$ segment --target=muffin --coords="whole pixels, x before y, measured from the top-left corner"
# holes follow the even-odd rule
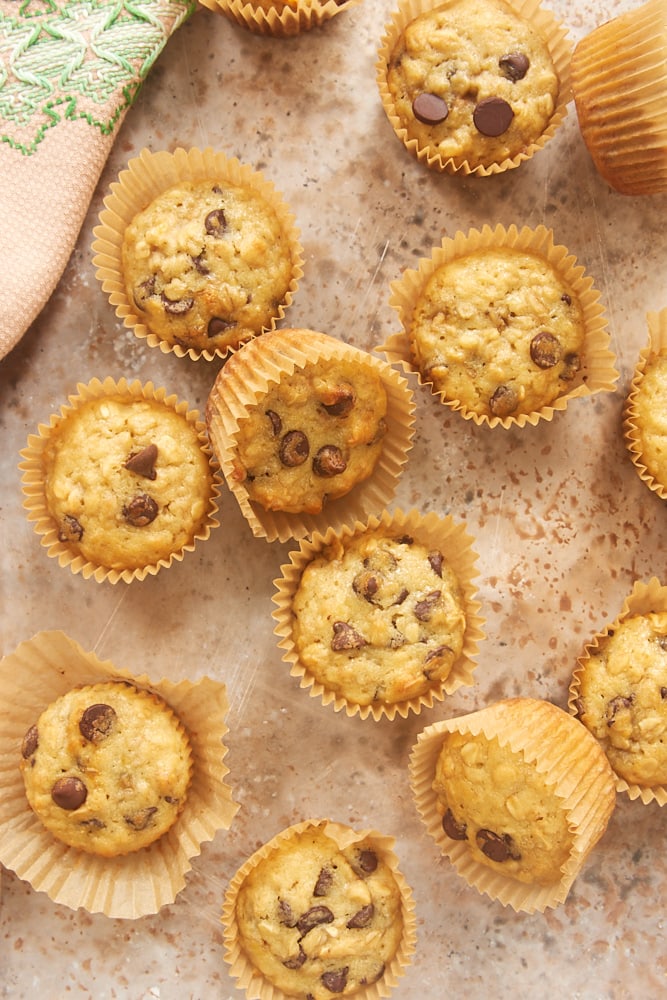
[[[93,249],[98,277],[125,324],[152,346],[194,359],[224,357],[247,340],[273,327],[290,303],[302,272],[301,248],[292,215],[272,185],[259,173],[213,150],[178,150],[174,154],[142,152],[121,174],[104,203]]]
[[[289,828],[258,850],[237,873],[227,892],[223,914],[227,962],[250,996],[270,996],[274,989],[287,996],[313,1000],[325,1000],[332,995],[385,996],[402,971],[415,944],[411,894],[397,868],[389,840],[371,832],[359,833],[338,824],[310,821]]]
[[[514,909],[532,912],[562,903],[591,850],[603,835],[615,804],[615,780],[606,757],[588,731],[563,710],[547,702],[525,697],[499,701],[471,714],[435,724],[423,731],[411,754],[410,774],[417,807],[432,837],[470,885]]]
[[[508,427],[552,418],[554,411],[564,409],[571,398],[597,391],[612,390],[617,377],[598,293],[565,247],[554,245],[552,232],[544,228],[487,227],[443,239],[441,246],[391,285],[391,304],[402,318],[403,334],[392,337],[382,348],[390,361],[399,361],[413,371],[447,405],[479,424]]]
[[[515,5],[501,0],[450,0],[441,4],[428,0],[403,0],[386,30],[377,65],[377,80],[383,105],[396,134],[416,157],[431,168],[482,176],[512,168],[529,158],[552,137],[566,114],[569,91],[568,67],[570,50],[558,21],[549,13],[520,0]]]
[[[392,494],[412,436],[412,396],[404,380],[379,359],[317,331],[283,328],[250,342],[232,356],[218,374],[207,402],[206,415],[210,439],[224,474],[255,534],[283,541],[290,537],[300,537],[342,518],[344,511],[363,510],[368,503]]]
[[[593,735],[605,753],[616,776],[617,789],[645,802],[656,801],[663,806],[667,801],[667,589],[654,577],[648,584],[637,581],[620,615],[606,629],[595,636],[578,659],[570,688],[569,709]]]
[[[573,93],[581,133],[595,167],[603,179],[619,193],[630,195],[651,195],[667,191],[667,79],[665,71],[667,56],[667,0],[651,0],[602,24],[579,41],[573,52],[571,68]]]
[[[76,572],[111,581],[141,579],[184,555],[215,526],[219,480],[198,414],[151,385],[108,379],[77,386],[77,395],[31,437],[23,455],[25,504],[48,552]]]
[[[294,676],[301,677],[301,687],[311,686],[311,693],[336,709],[377,719],[416,712],[471,681],[477,642],[482,636],[478,602],[474,599],[473,580],[476,557],[464,528],[449,518],[399,511],[336,531],[303,540],[276,582],[276,628]]]
[[[201,0],[203,5],[216,12],[221,13],[229,19],[256,34],[280,37],[290,37],[319,26],[334,17],[349,7],[356,6],[359,0]]]
[[[667,377],[667,308],[658,313],[649,313],[647,317],[649,336],[648,344],[640,354],[624,409],[624,438],[637,473],[648,487],[663,499],[667,498]]]
[[[180,721],[161,698],[126,683],[111,682],[88,685],[70,691],[48,706],[26,733],[22,742],[20,766],[30,807],[53,836],[74,848],[104,856],[113,856],[138,850],[158,840],[174,823],[185,805],[192,763],[188,737]]]

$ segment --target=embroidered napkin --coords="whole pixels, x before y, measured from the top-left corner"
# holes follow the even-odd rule
[[[197,0],[0,0],[0,359],[12,349],[49,298],[67,264],[116,133],[141,84],[173,31],[192,14]]]

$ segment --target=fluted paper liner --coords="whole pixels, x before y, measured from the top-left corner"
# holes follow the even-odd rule
[[[573,673],[569,689],[568,708],[573,717],[578,714],[578,701],[581,679],[592,653],[599,647],[601,640],[615,629],[621,622],[630,617],[667,612],[667,587],[662,585],[658,579],[654,577],[647,582],[635,581],[630,595],[625,599],[620,614],[603,631],[596,633],[586,645],[583,652],[577,659],[577,666]],[[641,786],[628,782],[619,775],[614,773],[617,791],[626,794],[632,800],[639,800],[644,804],[655,802],[660,806],[667,804],[667,786],[662,785],[648,786]]]
[[[643,455],[642,432],[637,406],[637,397],[647,366],[654,359],[661,356],[667,356],[667,307],[659,312],[651,312],[647,314],[648,342],[640,353],[624,408],[623,427],[625,442],[638,475],[645,485],[663,499],[667,499],[667,481],[661,482],[646,466]]]
[[[502,161],[473,166],[463,157],[444,157],[435,147],[420,144],[419,139],[411,138],[396,112],[393,98],[387,86],[387,72],[392,53],[402,33],[411,22],[425,12],[453,5],[457,0],[402,0],[385,29],[376,64],[376,79],[382,104],[393,130],[406,149],[422,163],[431,169],[452,174],[472,175],[480,177],[501,173],[517,167],[534,156],[554,136],[565,118],[571,97],[570,74],[570,62],[572,47],[567,37],[567,32],[551,12],[542,8],[538,0],[506,0],[512,10],[529,23],[532,29],[538,33],[546,44],[559,80],[559,87],[556,106],[546,129],[538,139],[525,149]]]
[[[186,552],[193,551],[197,543],[208,539],[212,529],[220,525],[217,516],[221,482],[221,476],[209,445],[204,421],[200,420],[198,411],[189,409],[188,403],[149,382],[142,385],[140,381],[107,377],[102,381],[94,377],[88,384],[80,383],[57,414],[52,414],[48,424],[39,424],[36,433],[29,435],[26,447],[20,453],[22,460],[19,464],[22,475],[23,505],[49,557],[56,558],[62,567],[69,567],[72,572],[99,582],[107,581],[112,584],[142,580],[177,561],[182,561]],[[62,420],[88,400],[113,396],[117,398],[155,400],[179,414],[196,430],[202,452],[208,457],[211,477],[207,516],[190,542],[163,559],[139,568],[118,570],[89,561],[59,539],[57,523],[48,510],[45,491],[44,451],[50,436],[58,427]]]
[[[334,711],[344,710],[349,717],[358,714],[363,720],[370,715],[377,721],[384,717],[393,720],[397,714],[405,719],[411,711],[417,714],[464,686],[472,685],[479,642],[484,638],[483,627],[484,621],[479,613],[481,606],[474,587],[477,555],[473,548],[473,538],[466,533],[464,526],[448,516],[440,517],[434,511],[424,515],[415,510],[404,513],[401,509],[370,517],[366,523],[357,522],[338,531],[330,529],[323,535],[316,533],[313,538],[302,540],[298,549],[290,553],[290,562],[281,567],[282,576],[274,582],[276,589],[273,600],[277,607],[272,614],[277,623],[275,634],[280,637],[279,648],[285,650],[283,660],[291,664],[291,676],[300,678],[300,687],[308,689],[311,696],[320,698],[323,705],[333,704]],[[292,601],[306,566],[338,537],[344,543],[359,535],[377,529],[399,536],[407,534],[430,549],[441,551],[447,564],[454,572],[460,585],[466,622],[462,652],[446,679],[419,696],[397,703],[373,703],[366,706],[351,702],[317,681],[300,659],[293,638]]]
[[[410,963],[415,950],[416,934],[415,905],[410,887],[398,867],[399,863],[394,851],[395,840],[374,830],[356,831],[348,826],[326,819],[308,819],[283,830],[259,848],[239,869],[229,884],[225,896],[222,918],[226,962],[230,967],[230,975],[236,979],[238,988],[245,990],[249,1000],[290,1000],[282,990],[272,985],[247,959],[240,943],[235,910],[238,892],[247,876],[261,861],[286,842],[311,829],[318,828],[341,849],[346,849],[357,842],[368,839],[379,857],[391,870],[401,895],[401,912],[403,924],[403,936],[396,954],[387,966],[381,979],[366,988],[355,991],[354,996],[360,1000],[376,1000],[389,995]]]
[[[358,4],[362,0],[344,0],[340,3],[335,0],[292,0],[292,2],[278,2],[275,6],[267,10],[247,0],[199,0],[203,5],[215,12],[223,14],[229,19],[256,34],[278,37],[291,37],[321,25],[343,11]]]
[[[265,329],[273,329],[291,303],[303,273],[303,259],[299,233],[292,213],[272,183],[262,174],[241,161],[209,148],[177,148],[174,152],[142,150],[139,155],[128,162],[127,167],[110,186],[98,224],[94,229],[93,258],[96,274],[117,315],[128,329],[151,346],[180,357],[188,356],[191,360],[225,358],[233,348],[226,347],[201,350],[169,342],[150,330],[143,322],[134,304],[127,296],[122,266],[122,248],[125,230],[137,213],[146,208],[155,198],[182,181],[202,181],[212,179],[234,186],[249,187],[259,194],[274,210],[291,248],[292,260],[292,278],[283,302],[278,305],[275,315]]]
[[[615,805],[615,789],[613,773],[601,748],[585,727],[566,712],[549,702],[527,698],[514,698],[499,701],[471,714],[432,724],[421,733],[411,751],[409,770],[415,804],[427,831],[461,876],[480,892],[519,912],[542,912],[563,902],[589,854],[604,833]],[[451,840],[444,832],[433,785],[437,760],[441,750],[444,734],[453,731],[495,738],[533,765],[563,802],[574,839],[570,857],[563,866],[558,881],[546,886],[525,884],[483,865],[472,856],[464,841]]]
[[[228,729],[224,719],[229,708],[225,686],[206,677],[196,682],[151,681],[146,675],[135,676],[86,651],[62,631],[39,632],[0,661],[0,700],[4,709],[0,717],[0,862],[56,903],[114,917],[133,919],[156,912],[173,901],[185,885],[185,877],[203,842],[212,840],[218,831],[229,828],[238,808],[224,779],[229,772],[223,760],[227,750],[223,742]],[[29,807],[19,766],[22,738],[48,705],[74,687],[113,680],[127,681],[160,696],[172,709],[188,732],[193,756],[192,777],[184,809],[169,831],[147,848],[115,858],[103,858],[77,850],[55,839]]]
[[[406,379],[379,358],[318,331],[286,328],[268,333],[246,344],[230,357],[217,376],[208,399],[206,413],[210,440],[228,485],[234,495],[254,535],[270,542],[302,538],[317,532],[323,533],[330,527],[337,529],[357,519],[363,520],[372,513],[385,508],[395,493],[414,435],[414,397]],[[371,476],[358,484],[346,495],[327,502],[320,514],[294,513],[266,510],[258,503],[250,500],[245,486],[233,477],[233,464],[239,423],[251,407],[258,405],[273,383],[278,383],[283,374],[290,375],[297,369],[305,369],[323,359],[352,359],[361,366],[370,366],[380,377],[387,395],[387,430],[380,455]]]
[[[582,136],[596,168],[604,180],[620,193],[630,195],[650,195],[667,192],[667,0],[651,0],[636,8],[626,12],[599,26],[579,41],[573,52],[571,68],[573,96]]]
[[[403,330],[391,335],[379,349],[391,363],[398,363],[405,371],[415,373],[420,385],[427,386],[447,406],[479,425],[510,427],[536,424],[541,420],[552,420],[555,412],[565,410],[571,399],[614,390],[619,374],[615,367],[615,357],[610,348],[610,339],[599,291],[594,287],[593,280],[564,246],[555,244],[553,232],[540,224],[537,228],[498,225],[493,228],[485,224],[481,230],[458,231],[453,237],[444,237],[440,245],[433,248],[429,257],[419,259],[417,269],[406,269],[400,278],[390,283],[390,305],[397,311]],[[548,405],[536,411],[503,417],[479,414],[468,409],[464,403],[456,399],[448,399],[425,378],[414,364],[410,339],[410,330],[416,304],[426,284],[436,270],[451,261],[480,250],[504,248],[535,254],[549,263],[561,279],[566,282],[578,299],[583,311],[584,337],[582,352],[582,366],[569,389]]]

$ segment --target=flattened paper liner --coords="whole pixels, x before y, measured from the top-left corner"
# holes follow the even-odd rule
[[[401,332],[393,334],[379,349],[391,363],[399,363],[405,371],[415,373],[421,386],[427,386],[447,406],[479,425],[510,427],[537,423],[541,420],[552,420],[555,412],[564,410],[572,399],[605,391],[613,392],[620,373],[615,368],[615,357],[609,346],[610,340],[599,291],[593,286],[593,280],[564,246],[555,244],[553,232],[541,225],[536,228],[497,225],[494,229],[486,224],[481,230],[471,229],[467,234],[459,231],[452,237],[444,237],[439,247],[434,247],[429,257],[420,259],[416,270],[406,269],[400,278],[390,283],[390,305],[397,311],[403,328]],[[415,307],[423,289],[434,272],[449,262],[479,250],[504,248],[535,254],[542,257],[571,288],[581,304],[585,329],[581,369],[574,381],[571,389],[540,410],[505,417],[491,416],[470,411],[462,401],[446,398],[419,371],[413,362],[410,340],[410,329]]]
[[[222,918],[226,962],[230,967],[230,975],[236,979],[238,988],[245,990],[249,1000],[290,1000],[283,991],[269,983],[247,959],[241,947],[235,912],[237,895],[246,877],[260,862],[285,842],[312,828],[318,828],[343,850],[360,841],[368,839],[379,857],[391,870],[400,893],[403,925],[403,937],[396,954],[386,968],[381,979],[364,990],[355,991],[354,997],[360,1000],[378,1000],[389,995],[409,965],[416,946],[415,905],[410,887],[398,867],[399,862],[394,852],[394,839],[373,830],[356,831],[347,826],[325,819],[310,819],[288,827],[260,847],[239,869],[229,884],[225,896]]]
[[[223,14],[229,19],[256,34],[278,37],[291,37],[319,26],[350,7],[358,5],[361,0],[295,0],[283,3],[279,0],[274,7],[266,11],[247,0],[199,0],[203,5],[215,12]]]
[[[277,607],[272,614],[277,623],[274,633],[280,637],[279,648],[285,650],[283,660],[291,664],[291,676],[300,678],[300,687],[309,689],[310,697],[319,697],[324,705],[332,704],[335,711],[344,710],[349,717],[358,713],[363,720],[371,715],[376,722],[383,717],[393,720],[396,715],[406,718],[411,711],[417,714],[425,707],[429,708],[463,686],[472,686],[478,644],[484,637],[483,628],[484,620],[479,613],[481,605],[476,596],[473,582],[476,572],[477,554],[472,550],[473,538],[467,534],[463,525],[457,523],[449,516],[439,517],[434,511],[422,516],[416,509],[407,513],[397,510],[392,513],[384,511],[380,517],[371,516],[365,524],[357,522],[338,531],[330,529],[323,535],[316,533],[312,539],[302,540],[298,549],[290,553],[290,563],[281,566],[282,577],[274,581],[276,588],[273,599]],[[461,589],[466,621],[462,653],[445,680],[421,695],[400,703],[360,705],[352,702],[322,685],[301,662],[293,638],[292,600],[300,582],[301,576],[308,564],[319,556],[323,549],[339,538],[343,543],[367,531],[379,529],[398,536],[407,534],[430,549],[441,551],[445,561],[457,576]]]
[[[58,904],[131,920],[155,912],[173,901],[184,886],[191,859],[200,853],[202,842],[211,840],[219,830],[228,829],[239,807],[232,799],[231,789],[224,780],[229,771],[223,760],[227,750],[223,742],[228,729],[225,720],[228,704],[225,686],[206,677],[196,682],[151,681],[146,675],[135,676],[86,651],[61,631],[40,632],[0,661],[0,700],[4,709],[0,716],[0,863]],[[103,858],[76,850],[58,841],[49,833],[28,805],[19,764],[23,736],[48,705],[74,687],[112,680],[124,680],[157,694],[168,703],[188,731],[193,755],[193,774],[184,809],[172,828],[155,843],[137,852],[114,858]]]
[[[58,560],[60,566],[69,568],[74,573],[81,573],[85,579],[92,578],[98,582],[107,581],[114,584],[121,580],[128,583],[134,580],[142,580],[177,561],[182,560],[186,552],[193,551],[197,543],[208,539],[213,528],[219,525],[217,517],[221,477],[209,445],[204,422],[200,420],[198,411],[189,409],[187,402],[178,400],[175,395],[167,395],[166,389],[155,387],[151,381],[142,385],[137,379],[129,383],[124,377],[117,381],[108,376],[103,382],[96,378],[87,384],[77,383],[76,394],[70,395],[58,414],[53,414],[48,424],[38,424],[37,433],[29,435],[27,445],[21,452],[22,488],[25,498],[23,505],[28,512],[28,520],[34,523],[34,531],[41,536],[40,544],[47,549],[47,555]],[[88,400],[107,396],[155,400],[178,413],[196,429],[202,452],[208,457],[211,479],[207,516],[191,541],[168,557],[140,568],[117,570],[90,562],[59,539],[57,525],[47,506],[45,491],[44,450],[51,434],[64,418]]]
[[[174,152],[142,150],[138,156],[129,161],[127,167],[111,185],[96,227],[92,247],[96,275],[116,312],[128,329],[150,346],[180,357],[188,356],[191,360],[225,358],[232,349],[226,346],[204,351],[176,343],[170,343],[151,331],[142,321],[133,302],[128,299],[122,269],[122,248],[125,230],[137,213],[143,210],[158,196],[182,181],[200,181],[212,179],[234,186],[252,188],[273,208],[291,248],[292,260],[292,279],[283,301],[266,329],[273,329],[291,303],[302,275],[303,256],[294,217],[273,184],[258,171],[209,147],[203,150],[177,148]]]
[[[542,9],[538,0],[506,0],[515,13],[525,19],[546,43],[559,80],[559,87],[556,106],[547,128],[537,140],[524,150],[505,160],[472,167],[466,158],[460,157],[445,157],[434,147],[419,144],[419,140],[410,138],[395,109],[394,101],[387,85],[387,71],[395,45],[406,26],[422,14],[433,9],[453,5],[457,0],[402,0],[385,29],[376,64],[376,79],[382,104],[394,132],[410,153],[429,168],[443,172],[484,177],[518,167],[521,163],[532,158],[555,134],[565,118],[571,97],[570,70],[571,45],[565,30],[550,11]]]
[[[616,801],[613,773],[603,752],[586,728],[552,703],[535,699],[515,698],[500,701],[471,714],[432,724],[420,734],[410,754],[410,781],[416,807],[429,834],[465,880],[480,892],[519,912],[542,912],[563,902],[588,855],[605,831]],[[464,841],[451,840],[444,832],[433,786],[436,765],[445,733],[455,732],[498,738],[501,745],[508,745],[513,752],[519,753],[545,777],[545,781],[563,801],[574,837],[573,853],[562,869],[560,880],[547,886],[525,884],[481,864],[469,852]]]
[[[206,414],[210,440],[228,485],[234,495],[254,535],[270,542],[303,538],[317,531],[323,533],[330,527],[337,529],[355,520],[363,520],[372,513],[385,508],[394,495],[410,449],[414,433],[414,396],[406,380],[382,360],[357,348],[317,331],[286,328],[268,333],[250,341],[231,356],[216,378],[207,403]],[[371,476],[358,484],[346,495],[327,503],[319,514],[291,513],[265,510],[261,505],[250,500],[245,486],[233,477],[233,464],[239,423],[251,407],[257,405],[273,384],[278,383],[283,374],[290,375],[298,368],[304,368],[323,359],[349,359],[372,368],[379,374],[387,394],[387,428],[381,453]]]
[[[667,355],[667,307],[659,312],[651,312],[647,314],[647,321],[649,338],[646,346],[641,350],[631,383],[631,387],[624,408],[623,428],[625,441],[635,468],[642,482],[662,499],[667,499],[667,482],[661,483],[647,468],[644,462],[641,429],[638,420],[637,397],[647,366],[652,360],[662,355]]]
[[[604,630],[596,634],[586,645],[583,653],[577,659],[578,667],[574,670],[569,688],[568,709],[575,718],[578,713],[578,701],[581,679],[588,661],[593,653],[600,646],[600,641],[617,627],[621,622],[630,617],[667,612],[667,587],[663,586],[657,578],[653,577],[647,583],[635,581],[632,591],[624,602],[620,614]],[[667,787],[660,785],[648,787],[629,783],[614,772],[617,792],[627,794],[631,800],[640,800],[645,805],[655,801],[660,807],[667,804]]]

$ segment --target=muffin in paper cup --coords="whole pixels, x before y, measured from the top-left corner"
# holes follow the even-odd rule
[[[193,858],[200,853],[203,842],[212,840],[218,831],[229,828],[238,808],[224,777],[229,773],[223,759],[227,751],[222,741],[229,730],[225,722],[228,705],[225,686],[206,677],[196,682],[151,681],[146,675],[135,676],[86,651],[62,631],[46,631],[26,640],[0,662],[0,696],[5,709],[0,720],[1,765],[0,770],[0,863],[58,904],[131,920],[152,913],[173,902],[182,889]],[[149,847],[116,857],[102,857],[70,847],[50,834],[29,806],[19,765],[24,737],[47,706],[75,687],[117,680],[155,694],[171,708],[188,734],[192,755],[192,772],[185,805],[173,826]]]
[[[552,419],[555,412],[564,410],[572,399],[604,391],[614,391],[618,377],[599,291],[565,246],[555,244],[553,232],[545,227],[484,226],[481,230],[473,229],[448,237],[413,269],[406,269],[400,278],[391,283],[390,305],[397,311],[402,327],[379,348],[390,361],[417,375],[420,384],[428,386],[447,406],[479,425],[510,427]],[[416,343],[415,332],[419,321],[438,353],[445,346],[452,356],[441,368],[461,372],[458,383],[438,389],[426,366],[423,349]],[[483,372],[490,398],[482,397],[483,379],[478,384],[465,367],[468,357],[489,353]],[[428,311],[446,316],[438,296],[446,294],[454,299],[447,314],[451,329],[438,330]],[[491,301],[489,260],[493,260],[503,297],[502,309]],[[578,343],[574,350],[560,343],[565,332]],[[516,350],[503,330],[512,329]],[[484,281],[478,281],[474,270],[483,268]],[[529,284],[523,274],[534,271]],[[501,404],[492,409],[496,397]],[[449,274],[458,271],[450,282]]]
[[[565,118],[571,96],[569,67],[571,48],[566,31],[550,11],[542,8],[538,0],[482,0],[478,7],[464,0],[402,0],[385,29],[376,64],[376,79],[383,108],[397,137],[418,161],[436,171],[482,177],[507,171],[532,158],[554,136]],[[421,41],[413,33],[420,17],[439,17],[442,12],[444,22],[424,32],[424,44],[437,35],[437,47],[425,56],[425,67],[418,66]],[[414,51],[404,79],[398,80],[407,31]],[[460,9],[466,22],[472,9],[478,25],[460,24],[466,38],[458,35],[456,15]],[[511,21],[502,33],[498,32],[498,18]],[[481,98],[474,107],[469,95],[472,91]],[[448,72],[453,63],[457,73]]]
[[[238,986],[250,999],[283,1000],[296,994],[322,1000],[333,994],[371,1000],[389,996],[411,961],[417,939],[412,891],[399,869],[393,839],[374,830],[357,831],[345,825],[325,819],[311,819],[289,826],[260,847],[239,869],[226,890],[222,918],[226,961]],[[256,949],[254,914],[258,905],[265,911],[259,945]],[[292,882],[279,897],[272,894],[281,890],[282,871]],[[300,978],[313,975],[307,986]],[[294,957],[289,950],[298,948]]]
[[[25,510],[48,555],[85,578],[114,583],[144,579],[182,559],[218,527],[217,511],[222,479],[209,445],[205,426],[197,411],[152,383],[109,378],[79,384],[59,411],[28,437],[27,445],[20,453]]]
[[[284,660],[291,664],[291,675],[300,678],[300,686],[338,711],[376,720],[417,713],[465,685],[472,685],[478,644],[483,638],[483,622],[474,586],[477,555],[463,525],[446,516],[398,510],[320,535],[302,541],[276,582],[274,619]]]
[[[409,772],[415,804],[430,836],[470,886],[517,911],[540,912],[563,902],[589,854],[605,831],[616,801],[614,775],[602,750],[588,731],[568,713],[548,702],[529,698],[503,699],[471,714],[431,724],[420,735],[410,754]],[[469,812],[454,816],[435,787],[445,745],[451,739],[461,760],[456,772],[464,781],[469,763],[475,775],[473,799],[466,804]],[[559,861],[537,865],[540,850],[547,842],[539,825],[552,820],[559,835],[555,845]],[[527,857],[521,857],[526,835],[531,849]],[[462,800],[458,795],[451,803],[460,812]],[[480,755],[489,747],[488,764]],[[535,858],[535,874],[529,870]],[[511,875],[501,869],[511,867]]]
[[[667,309],[646,314],[649,337],[647,345],[640,353],[624,408],[623,427],[625,442],[636,470],[642,482],[662,499],[667,499],[667,422],[665,415],[667,407]]]
[[[202,5],[225,16],[232,21],[256,34],[277,37],[291,37],[319,26],[349,8],[358,5],[362,0],[249,0],[201,0]]]
[[[217,376],[207,401],[206,416],[210,441],[226,480],[255,536],[271,541],[297,539],[367,517],[370,513],[384,509],[394,494],[412,444],[415,401],[406,379],[381,359],[329,335],[309,329],[287,328],[269,332],[247,343],[229,358]]]
[[[580,40],[574,49],[571,66],[572,88],[581,134],[595,166],[602,178],[619,193],[630,195],[653,195],[667,191],[667,20],[667,0],[651,0],[602,24]]]
[[[97,276],[117,315],[136,336],[164,352],[194,360],[224,358],[241,343],[275,326],[291,303],[302,275],[303,254],[294,216],[272,182],[249,166],[214,149],[177,148],[174,152],[142,150],[111,185],[94,232],[93,261]],[[131,262],[125,246],[129,234],[134,234],[136,258]],[[233,242],[225,237],[232,228],[237,234]],[[159,213],[147,220],[146,213]]]
[[[645,804],[655,802],[661,806],[667,804],[667,671],[667,588],[655,576],[647,582],[637,581],[615,620],[592,638],[577,661],[569,689],[568,709],[593,734],[608,757],[615,776],[617,791]]]

